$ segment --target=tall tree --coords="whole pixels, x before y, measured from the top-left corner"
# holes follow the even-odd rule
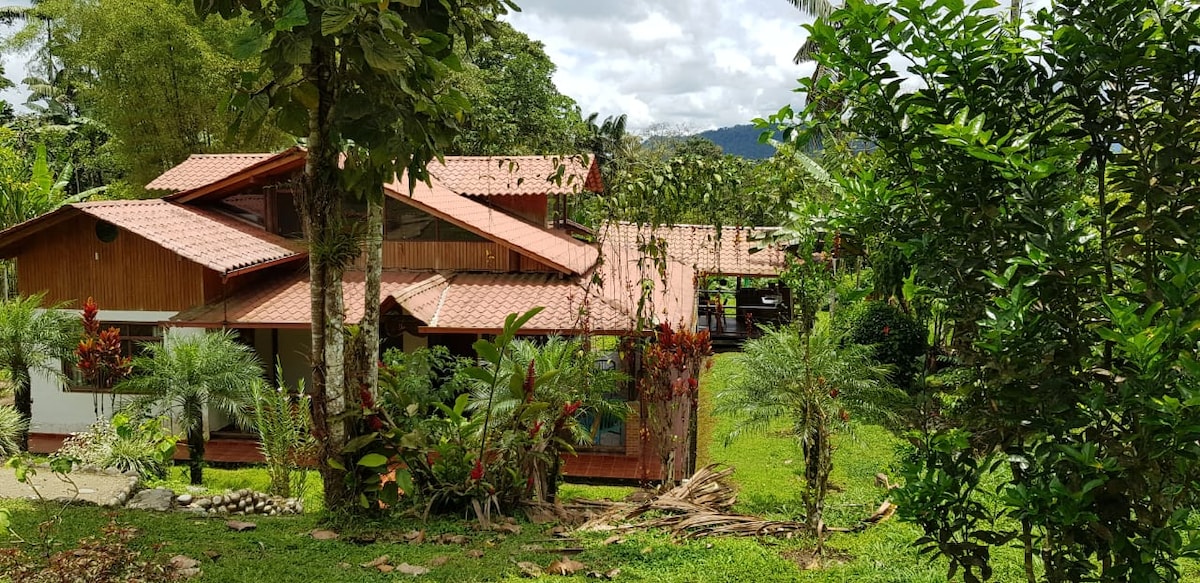
[[[462,47],[463,71],[454,74],[451,82],[466,94],[473,106],[462,132],[454,141],[453,153],[471,155],[556,154],[574,153],[573,147],[579,135],[586,131],[574,100],[558,91],[552,79],[556,67],[547,55],[541,42],[533,40],[507,23],[499,22],[494,33],[486,36],[468,51]]]
[[[18,445],[22,451],[28,448],[28,425],[32,417],[32,374],[37,373],[57,378],[62,376],[57,363],[71,357],[81,332],[80,323],[74,315],[62,310],[63,306],[51,306],[42,310],[43,295],[36,295],[0,300],[0,367],[8,372],[14,385],[15,406],[18,414],[25,422],[19,434]]]
[[[113,147],[132,183],[143,184],[192,153],[272,148],[285,144],[278,132],[265,132],[251,139],[244,133],[226,131],[233,116],[226,106],[230,86],[258,64],[253,61],[239,61],[233,57],[234,41],[248,28],[247,20],[199,19],[189,7],[167,0],[44,0],[35,7],[40,20],[27,26],[40,27],[43,19],[51,23],[48,36],[21,31],[8,42],[15,49],[35,47],[53,54],[54,77],[27,80],[35,97],[45,104],[46,113],[58,113],[55,124],[80,123],[75,119],[82,116],[101,122],[116,140]]]
[[[406,0],[396,3],[363,3],[344,0],[196,0],[195,8],[201,15],[218,14],[230,19],[245,14],[252,23],[241,52],[258,56],[263,67],[232,102],[241,114],[240,123],[258,127],[272,115],[278,128],[307,140],[308,156],[297,199],[310,249],[310,276],[314,425],[322,445],[320,456],[327,508],[350,510],[359,498],[350,488],[342,450],[357,428],[353,414],[362,393],[374,393],[378,337],[382,186],[405,174],[411,186],[428,178],[427,163],[448,150],[468,101],[446,82],[452,71],[462,67],[454,48],[456,38],[470,45],[482,33],[495,32],[494,16],[516,6],[508,0]],[[366,201],[370,218],[367,231],[367,289],[363,317],[349,355],[346,350],[342,274],[360,253],[359,236],[346,227],[341,202],[347,196]],[[362,377],[347,379],[347,361],[351,371],[362,371]]]

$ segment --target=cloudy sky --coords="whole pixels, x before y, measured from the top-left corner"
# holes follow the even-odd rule
[[[807,20],[784,0],[517,0],[523,11],[507,18],[516,28],[545,44],[547,52],[559,68],[554,79],[560,91],[576,100],[585,114],[597,112],[604,116],[626,113],[631,128],[639,130],[658,123],[701,130],[738,124],[774,112],[787,103],[799,104],[799,95],[793,93],[797,78],[811,73],[811,65],[794,65],[791,58],[806,36],[801,26]]]

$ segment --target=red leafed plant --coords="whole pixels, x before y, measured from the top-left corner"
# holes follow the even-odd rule
[[[97,316],[99,308],[93,298],[89,297],[83,305],[82,318],[84,336],[76,348],[77,367],[88,382],[98,389],[111,390],[114,385],[130,373],[130,358],[122,355],[120,332],[117,328],[111,327],[102,330]]]
[[[694,438],[696,408],[698,401],[698,381],[702,368],[711,361],[711,341],[708,330],[694,332],[686,329],[676,330],[664,322],[657,328],[653,341],[643,349],[641,374],[637,384],[643,424],[641,429],[642,455],[642,481],[649,481],[647,457],[656,454],[660,465],[660,477],[665,485],[683,478],[693,465],[692,442]]]

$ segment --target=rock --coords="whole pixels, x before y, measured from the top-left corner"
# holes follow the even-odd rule
[[[212,498],[212,504],[216,506],[221,506],[225,501],[225,497],[218,495]]]
[[[182,508],[182,511],[192,513],[198,515],[206,515],[208,511],[204,508],[196,506],[187,506]]]
[[[239,502],[241,499],[241,495],[236,492],[229,494],[226,498],[228,502],[235,503]]]
[[[227,527],[234,531],[241,532],[255,529],[257,525],[254,523],[234,520],[230,520],[225,523]]]
[[[257,502],[254,506],[255,511],[261,511],[265,508],[266,504],[265,503],[260,501],[261,502]]]
[[[123,475],[129,478],[138,478],[139,476],[138,472],[134,470],[131,470],[124,472]]]
[[[406,563],[402,563],[395,567],[395,571],[413,576],[420,576],[429,573],[429,569],[425,567],[415,565],[411,565]]]
[[[170,566],[176,569],[184,569],[197,567],[199,565],[199,561],[183,555],[177,555],[172,557],[169,562]]]
[[[117,502],[117,504],[123,504],[128,498],[127,492],[119,492],[114,498]]]
[[[103,473],[110,476],[120,476],[124,474],[119,468],[111,467],[104,469]]]
[[[194,501],[193,504],[198,507],[206,509],[212,507],[212,501],[207,498],[201,498]]]
[[[127,507],[131,509],[162,511],[167,511],[171,509],[174,499],[174,492],[168,489],[157,488],[150,490],[143,490],[134,495],[133,499],[128,503]]]
[[[187,493],[179,495],[176,499],[176,502],[181,505],[185,506],[191,504],[194,499],[192,495]]]

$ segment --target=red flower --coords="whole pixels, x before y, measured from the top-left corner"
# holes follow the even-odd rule
[[[890,326],[885,326],[882,331],[884,336],[885,336],[889,335],[890,331]]]
[[[582,403],[581,401],[576,401],[572,403],[568,403],[564,404],[563,409],[563,416],[567,417],[571,416],[581,407]]]
[[[534,395],[535,382],[536,378],[535,366],[535,362],[532,358],[529,363],[523,386],[526,404],[532,402]]]
[[[538,435],[543,427],[543,421],[536,421],[533,426],[529,430],[529,437],[534,439]]]
[[[373,397],[369,390],[363,387],[360,391],[360,398],[361,402],[364,407],[373,409],[375,405],[374,404]]]
[[[470,479],[474,481],[478,481],[483,477],[484,473],[484,468],[481,460],[477,459],[473,468],[470,473]]]
[[[848,422],[850,418],[850,414],[846,411],[845,410],[841,410],[839,414],[842,421],[844,422]]]
[[[830,390],[829,394],[831,398],[837,398],[837,397],[840,393],[840,391],[836,388],[834,388]]]
[[[383,428],[383,423],[377,415],[371,415],[366,417],[366,423],[372,430],[377,431]]]

